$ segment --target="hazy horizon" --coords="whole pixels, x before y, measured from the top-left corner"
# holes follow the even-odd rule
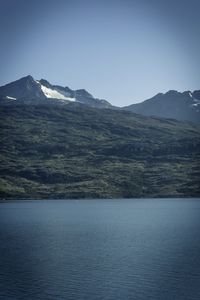
[[[98,1],[62,0],[45,0],[41,2],[37,0],[30,2],[23,0],[0,0],[0,17],[1,49],[0,61],[1,65],[0,76],[0,86],[30,74],[36,79],[44,78],[53,84],[68,86],[72,89],[85,89],[95,97],[106,99],[114,105],[123,106],[145,100],[160,92],[164,93],[171,89],[180,91],[200,89],[199,79],[200,75],[200,59],[199,55],[200,47],[200,20],[198,16],[200,4],[197,0],[187,1],[162,1],[154,0],[150,3],[146,0],[139,1],[123,0]]]

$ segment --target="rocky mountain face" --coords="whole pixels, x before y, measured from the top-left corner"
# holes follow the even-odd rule
[[[108,108],[112,106],[108,101],[100,99],[95,98],[84,89],[73,90],[68,87],[63,87],[58,85],[54,85],[50,84],[47,80],[43,79],[39,80],[35,80],[32,76],[29,75],[18,80],[5,85],[5,86],[0,87],[0,104],[4,105],[21,104],[47,104],[51,103],[58,104],[67,104],[70,102],[77,102],[85,104],[92,107],[101,108]]]
[[[31,76],[27,76],[18,80],[5,85],[5,86],[0,87],[0,96],[4,96],[5,97],[9,100],[14,100],[24,98],[44,98],[44,95],[40,87],[36,81]]]
[[[0,105],[8,106],[21,104],[32,105],[48,104],[63,105],[71,103],[82,104],[95,108],[108,108],[120,110],[126,110],[147,116],[155,116],[157,117],[175,119],[181,121],[190,121],[200,123],[200,89],[193,92],[187,91],[183,92],[183,93],[172,90],[164,94],[160,93],[149,99],[143,102],[120,108],[113,106],[106,100],[95,98],[88,92],[84,89],[73,90],[68,87],[65,87],[57,85],[53,85],[44,79],[36,80],[31,76],[29,75],[18,80],[5,85],[5,86],[0,87]]]
[[[143,102],[131,105],[123,108],[123,109],[131,111],[140,114],[148,116],[156,116],[164,118],[172,118],[177,120],[184,121],[200,122],[200,91],[193,91],[195,92],[186,91],[182,93],[172,90],[164,94],[160,93],[153,97]]]

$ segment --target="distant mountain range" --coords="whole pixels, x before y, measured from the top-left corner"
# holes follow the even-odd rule
[[[182,121],[200,122],[200,89],[193,92],[190,91],[180,92],[172,90],[164,94],[160,93],[149,99],[142,102],[121,108],[113,106],[107,101],[103,99],[94,98],[93,96],[84,89],[73,90],[68,87],[64,87],[57,85],[52,85],[46,79],[36,80],[31,76],[29,75],[18,80],[5,85],[5,86],[0,87],[0,105],[37,104],[59,104],[64,105],[72,102],[81,103],[94,108],[104,108],[128,110],[129,111],[147,116],[155,116],[163,118],[170,118]]]

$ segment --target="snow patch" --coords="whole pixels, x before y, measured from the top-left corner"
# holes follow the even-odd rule
[[[40,83],[39,81],[35,81],[39,84],[40,84],[41,88],[42,91],[47,98],[51,98],[63,100],[73,101],[77,101],[76,100],[75,98],[67,97],[63,94],[60,92],[59,92],[55,89],[48,88]]]
[[[42,85],[41,84],[41,88],[44,94],[47,98],[54,98],[59,99],[66,100],[73,99],[68,97],[67,97],[57,91],[46,87]]]
[[[6,97],[7,99],[16,100],[18,99],[13,97],[7,96]]]

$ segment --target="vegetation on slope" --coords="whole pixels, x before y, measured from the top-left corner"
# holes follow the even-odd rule
[[[105,109],[100,110],[73,103],[65,106],[57,106],[53,105],[45,106],[20,106],[0,107],[0,133],[1,137],[0,162],[0,197],[17,199],[24,198],[28,199],[47,198],[109,198],[132,197],[149,197],[200,196],[200,185],[199,181],[200,175],[199,165],[200,151],[200,127],[197,125],[170,120],[146,117],[129,112]]]

